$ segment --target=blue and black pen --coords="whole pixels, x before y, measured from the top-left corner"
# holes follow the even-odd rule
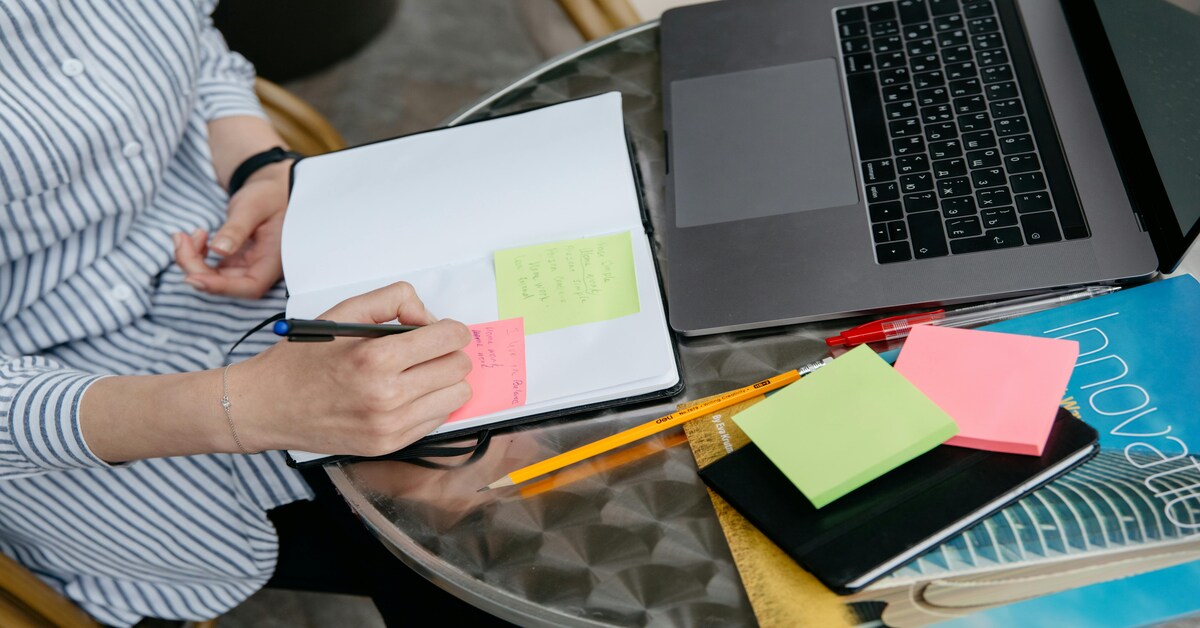
[[[275,334],[286,337],[292,342],[321,342],[332,341],[337,337],[355,337],[374,338],[411,331],[419,327],[412,325],[348,323],[341,323],[327,320],[286,319],[275,322],[273,329]]]

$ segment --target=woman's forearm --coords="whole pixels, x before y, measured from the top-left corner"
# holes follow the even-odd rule
[[[214,168],[218,181],[222,187],[227,188],[234,169],[250,156],[276,146],[288,147],[268,121],[252,116],[232,116],[213,120],[208,123],[209,144]]]
[[[106,462],[115,463],[148,458],[219,452],[236,453],[237,449],[221,405],[222,391],[221,371],[214,370],[177,374],[107,377],[94,383],[82,398],[79,415],[84,439],[94,454]]]

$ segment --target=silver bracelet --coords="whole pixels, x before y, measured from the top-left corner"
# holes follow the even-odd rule
[[[241,453],[248,455],[254,453],[247,450],[243,445],[241,441],[232,418],[231,405],[228,394],[227,377],[228,371],[232,364],[227,364],[222,371],[222,391],[223,395],[220,402],[222,407],[230,430],[237,446]]]

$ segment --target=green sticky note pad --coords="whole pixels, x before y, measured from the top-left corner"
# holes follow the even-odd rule
[[[828,364],[733,417],[737,425],[818,509],[947,440],[959,431],[952,419],[866,345],[845,353]]]
[[[576,239],[497,251],[494,255],[498,305],[500,319],[523,318],[527,335],[588,323],[612,319],[639,312],[639,303],[630,232]]]

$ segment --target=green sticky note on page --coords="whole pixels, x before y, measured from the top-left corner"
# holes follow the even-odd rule
[[[733,417],[736,424],[818,509],[953,437],[959,430],[953,419],[864,344]]]
[[[524,318],[525,334],[534,334],[586,323],[608,320],[639,312],[639,303],[630,232],[561,241],[496,251],[494,257],[499,315],[501,319]]]

